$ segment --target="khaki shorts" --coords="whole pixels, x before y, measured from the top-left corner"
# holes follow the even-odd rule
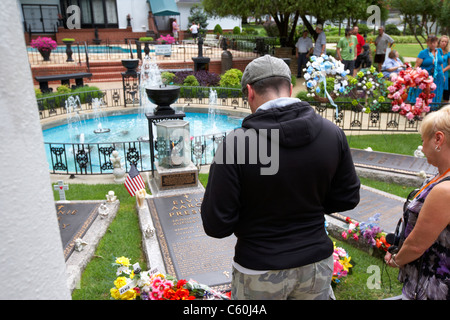
[[[331,279],[333,271],[333,256],[318,262],[301,267],[282,270],[277,270],[258,275],[252,275],[244,274],[233,268],[232,290],[231,299],[236,300],[326,300],[335,299],[333,291],[331,287]]]

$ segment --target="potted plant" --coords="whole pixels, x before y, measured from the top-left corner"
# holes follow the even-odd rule
[[[33,39],[31,42],[31,47],[36,48],[41,54],[45,62],[46,61],[50,61],[50,54],[52,50],[56,49],[57,45],[56,41],[48,37],[38,37],[37,39]]]
[[[139,40],[139,42],[143,42],[144,44],[144,51],[145,55],[149,55],[150,50],[149,47],[149,43],[154,40],[152,37],[140,37]]]
[[[66,43],[66,50],[67,58],[66,62],[72,62],[74,61],[72,57],[73,52],[71,48],[71,45],[74,43],[75,39],[71,38],[63,38],[62,40],[65,45]]]

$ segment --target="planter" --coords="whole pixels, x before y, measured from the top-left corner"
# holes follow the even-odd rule
[[[66,46],[66,50],[67,58],[66,62],[72,62],[74,61],[72,57],[73,53],[71,46],[72,45],[74,41],[63,41]]]
[[[154,87],[146,88],[147,98],[153,103],[157,105],[154,112],[155,115],[168,115],[175,114],[175,110],[169,106],[174,103],[178,98],[180,93],[180,86],[172,86],[162,85],[158,87]]]
[[[50,58],[51,50],[39,50],[39,51],[43,58],[43,61],[50,61]]]
[[[140,59],[125,59],[121,60],[123,66],[127,69],[126,74],[129,75],[136,75],[136,70],[139,64]]]

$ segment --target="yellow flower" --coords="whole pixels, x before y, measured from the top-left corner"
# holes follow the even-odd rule
[[[127,282],[126,277],[118,277],[114,282],[115,287],[118,289],[120,289],[122,287],[127,284]]]
[[[342,265],[345,271],[347,271],[353,266],[350,263],[351,257],[346,257],[342,259],[341,258],[340,262]]]
[[[129,259],[123,256],[118,258],[117,258],[115,262],[118,264],[120,264],[124,266],[129,266],[130,264],[130,263]]]
[[[134,300],[136,297],[136,292],[132,289],[131,289],[127,291],[120,296],[121,299],[124,300]]]
[[[110,291],[112,298],[116,299],[116,300],[120,299],[120,297],[119,290],[116,288],[111,288]]]

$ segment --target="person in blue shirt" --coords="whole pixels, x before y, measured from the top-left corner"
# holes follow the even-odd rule
[[[442,51],[438,47],[438,38],[434,35],[430,35],[427,40],[427,48],[421,51],[417,57],[415,67],[419,67],[428,71],[429,75],[433,77],[436,88],[433,92],[435,95],[430,106],[431,110],[437,110],[438,106],[437,104],[441,104],[445,82],[445,78],[443,70],[443,56]],[[411,88],[409,92],[408,99],[409,103],[415,103],[416,99],[422,91],[417,87],[415,88]]]
[[[400,72],[400,71],[405,69],[403,62],[399,59],[399,55],[398,51],[394,50],[392,50],[388,55],[388,59],[385,60],[383,64],[381,69],[383,74],[386,78],[390,78],[391,74]]]
[[[446,102],[445,103],[449,102],[450,98],[450,91],[449,78],[450,60],[450,51],[449,53],[450,48],[449,41],[449,37],[445,35],[441,36],[438,43],[438,48],[442,49],[443,57],[443,70],[445,77],[444,89],[443,94],[442,102]]]

